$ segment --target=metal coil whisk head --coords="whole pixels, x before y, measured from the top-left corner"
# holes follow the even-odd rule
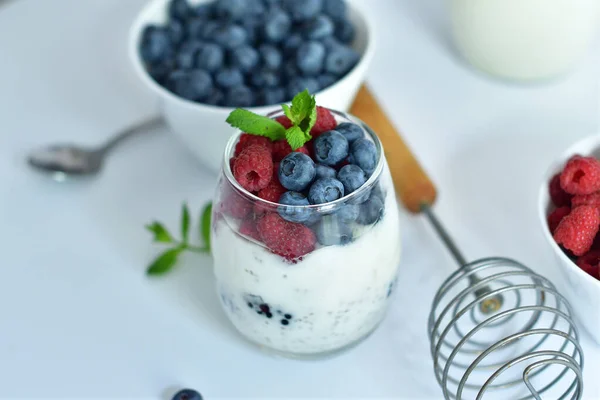
[[[442,285],[435,296],[429,318],[428,329],[435,373],[446,399],[515,399],[560,399],[580,399],[583,391],[582,371],[583,363],[583,353],[578,341],[578,332],[571,318],[570,305],[557,291],[552,283],[520,263],[505,258],[487,258],[465,265],[449,277]]]

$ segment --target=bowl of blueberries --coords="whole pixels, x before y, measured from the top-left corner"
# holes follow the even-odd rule
[[[130,30],[129,53],[135,72],[159,103],[161,113],[172,131],[199,160],[205,166],[214,171],[219,170],[223,152],[231,132],[226,120],[232,109],[243,108],[264,115],[290,101],[294,95],[306,89],[315,94],[317,103],[330,108],[347,112],[363,81],[374,51],[373,34],[367,16],[356,4],[338,0],[149,0],[135,20]]]

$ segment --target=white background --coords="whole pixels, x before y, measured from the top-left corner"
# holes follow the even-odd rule
[[[154,112],[153,103],[136,81],[126,59],[127,26],[145,0],[18,0],[0,9],[0,384],[0,398],[167,399],[170,391],[182,385],[198,388],[208,399],[251,398],[307,398],[438,399],[442,396],[433,375],[426,334],[426,318],[434,291],[455,266],[422,217],[403,215],[404,250],[400,288],[388,318],[373,336],[353,351],[329,361],[311,363],[269,358],[239,339],[220,310],[213,286],[210,258],[190,255],[168,278],[148,280],[143,271],[157,251],[142,225],[157,217],[176,231],[180,204],[185,199],[197,210],[211,197],[213,178],[162,128],[119,147],[98,179],[59,185],[28,170],[23,157],[30,147],[57,140],[97,143],[113,132]],[[367,80],[436,183],[440,193],[437,210],[469,258],[493,255],[511,256],[553,279],[557,275],[550,249],[544,242],[536,216],[536,195],[544,169],[571,142],[598,131],[600,115],[599,101],[600,47],[569,78],[546,85],[518,86],[491,80],[457,61],[445,33],[446,17],[443,0],[378,0],[369,2],[379,30],[379,47]],[[584,335],[586,399],[600,399],[600,348]]]

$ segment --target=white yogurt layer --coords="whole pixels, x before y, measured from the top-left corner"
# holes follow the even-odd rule
[[[252,341],[282,352],[306,355],[334,351],[361,340],[373,330],[384,316],[390,293],[394,285],[400,259],[401,245],[398,208],[394,194],[388,189],[384,214],[377,224],[369,228],[356,240],[346,246],[332,246],[318,248],[296,264],[287,263],[279,256],[273,254],[263,247],[235,233],[224,219],[219,222],[213,235],[212,249],[218,288],[224,308],[230,319],[239,331]],[[268,304],[268,310],[259,308],[261,303]]]

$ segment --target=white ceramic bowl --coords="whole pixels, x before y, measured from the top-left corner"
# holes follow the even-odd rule
[[[562,169],[569,158],[574,155],[593,156],[600,159],[600,135],[593,135],[577,142],[565,151],[551,166],[545,175],[539,191],[538,213],[543,233],[556,258],[561,275],[561,282],[556,282],[563,294],[570,303],[578,323],[600,344],[600,282],[580,269],[570,258],[566,256],[554,240],[547,225],[547,216],[552,207],[548,189],[548,185],[552,177]]]
[[[139,44],[144,27],[148,24],[164,23],[167,16],[166,9],[170,0],[150,0],[134,21],[129,33],[129,58],[137,75],[157,98],[159,102],[160,111],[173,132],[196,156],[203,165],[214,171],[219,171],[225,146],[233,130],[225,121],[232,108],[199,104],[179,97],[164,88],[154,81],[146,71],[139,55]],[[315,94],[318,104],[336,110],[347,111],[363,81],[374,52],[373,30],[365,12],[361,11],[356,5],[349,3],[349,16],[356,29],[356,34],[353,46],[361,55],[360,61],[345,77],[333,85]],[[256,113],[265,114],[280,106],[270,106],[247,108]],[[190,0],[190,4],[200,4],[210,0]]]

